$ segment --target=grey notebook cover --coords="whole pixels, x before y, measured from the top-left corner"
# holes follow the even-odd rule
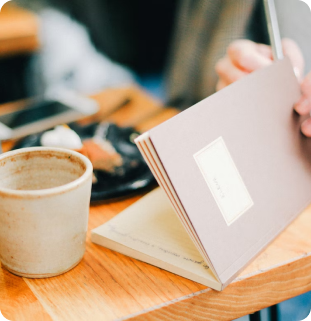
[[[300,118],[293,111],[293,106],[300,96],[300,89],[288,59],[284,59],[267,68],[256,72],[202,101],[171,119],[149,131],[150,139],[199,238],[206,251],[221,282],[225,286],[279,233],[311,202],[311,141],[300,134]]]

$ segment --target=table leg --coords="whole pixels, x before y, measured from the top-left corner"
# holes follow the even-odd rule
[[[261,320],[260,311],[258,311],[254,313],[249,315],[249,317],[250,321],[259,321]]]
[[[278,312],[277,305],[274,305],[269,308],[268,307],[269,317],[268,321],[277,321],[278,319]],[[249,317],[250,321],[259,321],[261,320],[260,311],[258,311],[253,314],[250,314]]]
[[[277,305],[274,305],[269,308],[270,321],[277,321],[278,319],[278,312]]]

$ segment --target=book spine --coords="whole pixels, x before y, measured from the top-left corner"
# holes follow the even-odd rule
[[[213,266],[194,229],[177,195],[175,190],[172,185],[160,160],[155,151],[149,136],[148,131],[134,140],[137,146],[145,160],[158,183],[164,191],[168,198],[173,208],[179,219],[183,225],[191,239],[214,274],[218,280],[218,276]]]

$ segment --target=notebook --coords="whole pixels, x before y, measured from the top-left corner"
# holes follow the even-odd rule
[[[92,231],[92,241],[96,243],[201,283],[217,290],[223,290],[250,261],[256,257],[311,201],[311,141],[300,134],[301,119],[293,111],[293,106],[300,96],[300,89],[289,60],[286,58],[264,69],[255,72],[195,105],[138,137],[136,143],[162,189],[152,192],[104,225]]]

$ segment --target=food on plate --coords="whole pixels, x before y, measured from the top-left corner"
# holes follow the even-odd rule
[[[41,139],[41,145],[47,147],[57,147],[70,149],[74,150],[78,150],[82,148],[82,143],[81,139],[77,133],[71,129],[66,125],[61,125],[63,126],[58,126],[54,129],[50,131],[45,132],[42,136]]]
[[[114,148],[109,141],[104,140],[97,138],[99,137],[94,137],[94,138],[83,141],[83,146],[79,152],[83,154],[89,158],[92,163],[95,170],[100,170],[108,172],[114,174],[117,168],[123,165],[123,161],[122,157]]]
[[[123,165],[123,160],[121,155],[119,154],[108,140],[97,135],[82,142],[78,134],[66,125],[58,126],[54,129],[43,134],[41,138],[41,145],[47,147],[58,147],[71,149],[79,152],[89,158],[93,165],[94,170],[100,170],[105,171],[111,174],[115,173],[116,169]],[[97,182],[93,176],[93,183]]]

